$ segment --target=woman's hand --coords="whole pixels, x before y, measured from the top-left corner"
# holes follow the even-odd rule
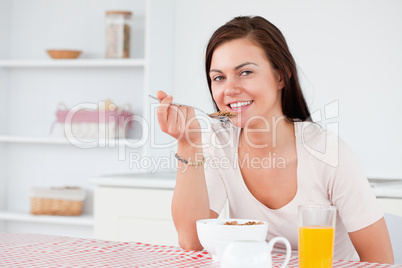
[[[211,216],[209,205],[208,195],[203,166],[189,166],[178,160],[177,165],[177,176],[174,193],[172,201],[172,216],[178,235],[179,244],[182,248],[190,250],[201,250],[202,248],[198,238],[195,222],[200,219],[204,219]],[[157,117],[161,130],[178,140],[177,153],[180,157],[190,162],[199,162],[202,158],[197,160],[198,157],[203,155],[203,150],[201,146],[194,145],[201,145],[201,131],[199,123],[192,108],[183,107],[172,105],[173,98],[162,91],[158,91],[157,96],[161,101],[157,111]]]
[[[197,119],[196,120],[194,109],[182,106],[172,105],[173,97],[168,95],[162,91],[157,91],[157,97],[162,100],[157,110],[157,116],[160,127],[162,131],[168,134],[179,141],[179,143],[183,143],[191,145],[201,145],[201,130],[200,125]]]

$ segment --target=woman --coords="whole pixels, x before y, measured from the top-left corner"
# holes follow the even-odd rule
[[[202,249],[196,233],[196,219],[217,218],[227,198],[230,208],[230,217],[235,218],[249,218],[269,221],[270,228],[267,240],[279,235],[288,238],[295,250],[298,246],[297,207],[302,204],[335,205],[338,211],[334,255],[334,259],[357,260],[384,263],[393,263],[393,256],[388,232],[383,216],[361,168],[350,149],[334,134],[325,132],[317,125],[309,121],[310,113],[300,87],[295,63],[282,34],[274,25],[260,17],[237,17],[217,29],[210,39],[206,53],[206,71],[209,88],[215,104],[218,110],[236,112],[237,116],[231,119],[231,123],[220,122],[212,124],[211,130],[202,137],[199,124],[192,109],[171,105],[173,98],[160,91],[157,96],[162,100],[157,112],[158,120],[162,130],[178,140],[177,158],[178,162],[177,180],[172,205],[172,212],[181,247],[185,249]]]

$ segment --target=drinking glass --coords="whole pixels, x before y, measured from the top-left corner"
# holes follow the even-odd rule
[[[307,205],[299,206],[299,264],[300,268],[331,268],[333,260],[334,240],[336,216],[336,208],[333,206]]]

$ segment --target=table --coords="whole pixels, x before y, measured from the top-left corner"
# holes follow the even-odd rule
[[[27,267],[32,268],[39,267],[43,268],[50,267],[162,267],[220,267],[219,263],[213,261],[210,254],[205,251],[187,251],[177,247],[160,245],[154,245],[137,242],[117,242],[101,240],[37,234],[5,233],[0,233],[0,267]],[[391,265],[357,262],[335,261],[333,267],[402,267],[402,265]],[[279,267],[283,260],[284,256],[273,253],[273,267]],[[298,261],[297,257],[292,257],[288,267],[298,267]]]

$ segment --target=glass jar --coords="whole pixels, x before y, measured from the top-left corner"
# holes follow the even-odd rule
[[[130,58],[130,41],[131,21],[131,17],[132,13],[128,11],[106,11],[106,58]]]

